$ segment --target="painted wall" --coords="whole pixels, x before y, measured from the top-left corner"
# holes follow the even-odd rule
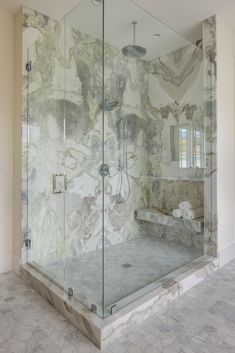
[[[14,106],[14,16],[11,14],[0,9],[0,272],[8,271],[12,269],[12,253],[13,211],[13,128]]]
[[[22,184],[22,180],[21,176],[22,172],[22,150],[21,146],[22,136],[22,11],[20,10],[15,17],[15,77],[14,84],[15,90],[14,103],[15,107],[14,112],[14,125],[13,129],[14,137],[14,153],[13,160],[14,164],[13,187],[13,194],[14,196],[13,203],[13,270],[17,272],[19,271],[19,265],[21,261],[22,228],[21,196]]]
[[[218,251],[223,253],[225,257],[222,261],[227,261],[230,257],[235,257],[235,225],[234,221],[235,211],[235,91],[234,87],[235,77],[234,63],[235,51],[235,32],[225,24],[221,18],[217,15],[217,47],[218,73],[217,96],[217,101],[218,111],[217,115],[218,133],[218,142],[217,146],[218,158],[218,180],[217,184],[218,204]]]

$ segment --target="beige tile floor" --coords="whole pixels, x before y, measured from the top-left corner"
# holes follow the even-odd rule
[[[162,311],[125,334],[121,339],[117,340],[102,352],[109,353],[235,353],[235,261],[234,261],[179,298]],[[14,273],[0,274],[0,353],[96,353],[101,352],[71,325],[19,277]]]

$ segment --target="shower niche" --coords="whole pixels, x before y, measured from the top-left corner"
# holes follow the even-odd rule
[[[27,233],[30,237],[30,246],[27,250],[27,268],[22,269],[28,279],[33,274],[43,287],[43,293],[51,288],[60,288],[63,294],[63,302],[73,306],[90,320],[93,332],[97,329],[97,320],[104,322],[129,309],[129,305],[164,287],[164,283],[184,273],[196,263],[209,264],[208,256],[214,255],[205,231],[206,217],[211,213],[207,189],[209,172],[208,154],[211,138],[204,110],[205,65],[210,65],[201,40],[196,43],[191,43],[131,1],[125,0],[111,0],[99,1],[83,0],[59,22],[53,20],[34,11],[24,9],[24,25],[28,35],[36,30],[40,33],[38,40],[26,50],[31,69],[27,74],[27,214]],[[206,212],[199,219],[187,220],[174,218],[171,213],[181,202],[195,200]],[[59,308],[73,322],[70,314]],[[83,326],[82,331],[89,335]]]

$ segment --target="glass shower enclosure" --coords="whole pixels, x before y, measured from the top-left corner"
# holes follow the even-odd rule
[[[59,22],[55,21],[43,36],[28,49],[28,61],[30,68],[28,75],[28,226],[30,245],[28,252],[28,263],[64,289],[64,291],[104,318],[163,283],[167,275],[177,273],[182,270],[184,265],[203,255],[204,251],[203,211],[204,199],[205,138],[203,114],[203,59],[200,41],[193,44],[167,27],[133,2],[128,0],[83,0]],[[196,208],[185,218],[174,217],[172,213],[182,201],[191,201]]]

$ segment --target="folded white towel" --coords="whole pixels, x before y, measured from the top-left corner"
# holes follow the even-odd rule
[[[172,215],[176,218],[181,218],[183,215],[183,211],[179,209],[175,209],[172,211]]]
[[[200,218],[204,216],[204,208],[202,207],[199,208],[187,210],[184,210],[183,213],[183,218],[187,220],[190,220]]]
[[[193,200],[188,200],[181,202],[178,206],[179,209],[184,210],[196,209],[202,206],[202,202],[201,201],[196,199],[191,199]]]

